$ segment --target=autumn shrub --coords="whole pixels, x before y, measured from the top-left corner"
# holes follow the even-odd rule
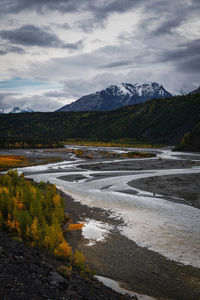
[[[84,224],[85,223],[81,223],[73,224],[71,222],[65,230],[66,231],[70,231],[81,230],[83,228]]]
[[[83,150],[79,149],[75,149],[73,152],[77,155],[75,156],[82,157],[84,154]]]
[[[94,275],[94,274],[86,263],[85,260],[85,258],[82,252],[81,252],[76,249],[75,253],[74,254],[74,261],[73,261],[75,266],[80,270],[80,272],[81,276],[90,275]]]
[[[9,171],[7,174],[0,177],[0,228],[20,237],[24,241],[25,241],[31,245],[45,249],[49,253],[64,258],[69,258],[72,254],[72,250],[69,244],[64,237],[62,228],[66,220],[66,216],[64,212],[64,201],[57,192],[55,185],[50,185],[42,182],[38,184],[32,181],[25,179],[23,175],[18,175],[17,171]],[[84,224],[70,224],[68,219],[67,227],[73,230],[81,229]]]
[[[131,152],[123,153],[122,155],[123,157],[134,158],[149,158],[156,157],[156,154],[144,152],[134,151],[136,152]]]
[[[56,269],[59,274],[68,279],[71,279],[72,268],[71,264],[68,266],[62,265],[60,266]]]

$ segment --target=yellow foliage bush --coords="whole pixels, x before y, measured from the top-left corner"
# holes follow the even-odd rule
[[[7,174],[0,177],[0,227],[3,229],[18,235],[32,245],[38,246],[46,249],[49,253],[54,254],[54,249],[57,256],[68,257],[71,253],[71,248],[63,236],[62,225],[65,221],[64,212],[64,201],[57,193],[55,185],[49,185],[44,183],[38,184],[26,180],[22,174],[20,177],[16,171],[9,171]]]
[[[83,150],[79,149],[75,149],[73,152],[77,155],[76,156],[80,157],[84,155],[84,154]]]
[[[66,240],[63,240],[57,247],[54,251],[54,255],[57,256],[65,258],[70,256],[72,253],[72,249],[69,245]]]
[[[86,272],[87,268],[85,264],[83,253],[77,252],[73,255],[71,247],[64,237],[63,226],[67,226],[66,231],[81,230],[84,224],[83,223],[73,224],[68,215],[66,215],[64,201],[57,192],[55,185],[50,185],[43,182],[39,183],[39,184],[25,179],[23,175],[18,175],[17,171],[10,171],[5,175],[0,176],[0,228],[16,235],[22,240],[27,242],[32,246],[36,246],[44,249],[49,253],[56,256],[73,260],[76,265],[81,269],[81,272]],[[71,270],[67,270],[67,274],[70,274]]]
[[[76,249],[74,256],[74,261],[77,267],[82,268],[84,266],[85,262],[85,258],[83,254],[84,253],[82,253],[77,250]]]
[[[89,275],[93,275],[94,274],[90,269],[88,265],[86,265],[85,260],[85,258],[82,252],[81,252],[76,249],[74,256],[74,263],[76,267],[80,269],[81,273],[80,271],[81,276]]]

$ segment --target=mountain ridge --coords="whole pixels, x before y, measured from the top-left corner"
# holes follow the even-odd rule
[[[9,107],[4,109],[0,109],[0,114],[7,114],[22,113],[26,113],[35,112],[32,109],[24,105],[25,106],[19,107],[20,106]]]
[[[62,142],[66,142],[71,139],[79,139],[91,141],[118,141],[121,139],[128,140],[134,143],[139,142],[150,144],[156,144],[175,145],[179,143],[185,134],[195,128],[199,122],[200,118],[200,93],[190,94],[184,96],[177,96],[163,100],[163,99],[155,99],[138,104],[124,107],[111,111],[72,112],[52,112],[44,113],[35,112],[27,114],[0,114],[0,147],[4,148],[17,147],[25,148],[34,147],[37,143],[40,147],[44,146],[53,147]]]
[[[165,90],[163,86],[155,82],[137,83],[134,84],[130,83],[124,83],[124,82],[117,85],[111,85],[107,87],[103,90],[84,96],[75,101],[60,108],[55,112],[74,111],[93,111],[98,110],[102,111],[113,110],[125,106],[142,103],[148,100],[159,98],[168,98],[172,97],[172,94]]]

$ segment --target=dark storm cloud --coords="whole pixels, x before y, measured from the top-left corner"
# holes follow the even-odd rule
[[[65,43],[62,47],[62,48],[67,49],[73,50],[77,50],[81,48],[83,48],[83,41],[81,40],[79,41],[78,41],[74,43]]]
[[[154,1],[148,1],[145,3],[144,18],[142,18],[140,25],[138,29],[141,35],[145,37],[150,39],[152,37],[157,36],[161,36],[167,34],[174,35],[174,31],[180,26],[187,23],[188,21],[192,21],[195,18],[199,16],[200,2],[199,0],[196,1],[194,0],[189,3],[185,1],[180,0],[172,1],[160,1],[156,0]]]
[[[200,55],[200,39],[195,39],[197,40],[190,41],[187,43],[181,44],[174,50],[170,51],[166,51],[163,56],[164,59],[162,60],[166,61],[170,60],[171,61],[177,61],[184,60],[190,58],[195,57]]]
[[[115,68],[123,66],[128,66],[132,64],[134,62],[131,60],[120,60],[122,61],[117,61],[104,65],[103,65],[98,68]]]
[[[12,46],[4,46],[3,48],[5,49],[0,49],[0,55],[5,55],[9,53],[13,53],[24,54],[25,52],[23,48]]]
[[[26,46],[30,46],[51,47],[59,47],[62,43],[62,42],[54,33],[50,33],[40,28],[33,25],[25,25],[21,27],[13,30],[4,30],[0,31],[0,37],[15,44],[18,44]]]
[[[120,13],[126,12],[134,7],[139,3],[145,2],[145,0],[141,1],[137,0],[106,0],[108,1],[100,0],[96,1],[92,0],[60,0],[54,1],[56,0],[14,0],[16,1],[1,0],[1,13],[3,14],[14,13],[18,13],[24,11],[30,10],[34,10],[42,14],[48,11],[57,11],[63,13],[77,12],[84,11],[82,12],[89,11],[98,21],[106,18],[109,14],[117,12]]]
[[[74,1],[70,0],[56,0],[58,1],[52,0],[14,0],[16,1],[1,0],[1,13],[5,14],[6,13],[19,13],[23,11],[30,10],[34,10],[43,13],[47,10],[50,10],[64,12],[70,12],[77,11],[78,7],[82,7],[81,2],[85,2],[84,1],[78,0]]]
[[[47,31],[42,28],[34,26],[35,25],[25,25],[21,27],[13,30],[4,30],[0,31],[0,36],[1,38],[10,42],[14,44],[19,44],[24,46],[28,46],[49,47],[60,48],[72,50],[76,50],[82,48],[83,48],[83,42],[84,41],[80,40],[74,43],[65,43],[58,38],[54,33],[50,32]],[[0,55],[6,54],[7,52],[11,52],[24,53],[23,49],[18,47],[10,46],[8,49],[4,50],[0,50]],[[49,28],[44,28],[47,29]]]
[[[141,1],[137,0],[122,0],[124,1],[118,0],[112,0],[108,1],[99,1],[94,2],[99,4],[95,5],[91,3],[89,6],[89,8],[97,18],[104,18],[109,15],[113,13],[123,13],[129,11],[133,8],[138,6],[138,4],[141,4],[146,1],[145,0]]]
[[[178,65],[180,71],[188,72],[191,73],[195,73],[199,74],[200,72],[200,55],[196,56],[198,57],[192,57],[185,61],[182,61],[179,66]]]
[[[183,20],[176,17],[175,19],[168,20],[160,24],[153,32],[154,35],[160,35],[167,34],[171,34],[173,29],[178,27],[179,26],[180,26],[183,21]]]
[[[192,72],[199,73],[200,71],[200,39],[190,41],[187,43],[179,45],[175,50],[165,52],[162,57],[161,60],[165,62],[173,62],[173,63],[177,68],[178,69],[185,72]]]

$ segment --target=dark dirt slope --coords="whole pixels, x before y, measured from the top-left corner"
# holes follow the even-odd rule
[[[64,262],[59,261],[23,244],[12,240],[8,235],[0,231],[0,299],[6,300],[9,299],[15,300],[22,299],[33,300],[44,299],[61,299],[63,300],[68,299],[74,300],[83,299],[87,300],[100,299],[104,300],[109,299],[117,300],[118,299],[130,299],[130,297],[123,296],[104,286],[100,283],[90,279],[85,279],[79,276],[77,271],[73,271],[70,280],[65,279],[56,272],[56,268]]]

